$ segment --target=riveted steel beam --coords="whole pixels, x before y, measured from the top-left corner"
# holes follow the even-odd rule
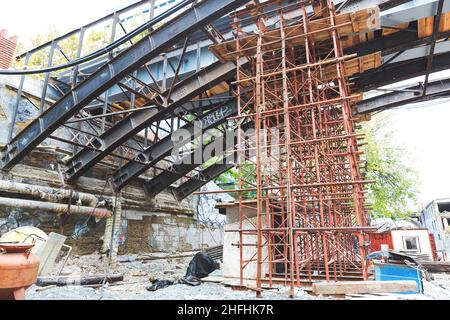
[[[213,165],[202,171],[190,179],[174,190],[174,195],[177,200],[180,201],[184,199],[190,195],[203,186],[217,178],[222,174],[235,167],[235,163],[218,163]]]
[[[145,165],[140,163],[133,162],[129,162],[114,173],[112,183],[117,192],[123,188],[135,178],[149,169],[163,159],[171,154],[175,146],[172,135],[170,135],[148,148],[136,157],[141,162],[146,163]],[[200,117],[201,126],[196,122],[192,122],[181,128],[186,133],[181,136],[181,140],[177,140],[177,145],[181,146],[188,143],[199,134],[203,134],[207,130],[216,127],[226,122],[227,118],[237,114],[237,108],[236,103],[232,105],[225,105],[214,110]]]
[[[206,162],[216,156],[223,156],[223,153],[229,152],[233,150],[237,142],[236,137],[233,144],[227,144],[226,138],[227,134],[235,136],[236,130],[227,130],[225,136],[223,136],[199,147],[189,154],[180,160],[180,162],[173,165],[167,170],[161,173],[144,185],[146,192],[152,197],[163,191],[175,182],[196,168],[200,165],[196,160],[200,157],[203,162]],[[204,154],[204,150],[209,148],[207,147],[213,147],[212,152]],[[224,152],[216,152],[220,150]]]
[[[366,99],[358,103],[357,106],[358,113],[362,114],[385,110],[408,104],[450,95],[450,79],[446,79],[430,82],[429,82],[426,94],[424,97],[422,94],[423,90],[423,86],[422,84],[405,88],[401,90],[377,96],[372,98]]]
[[[427,61],[427,57],[423,57],[417,59],[405,61],[386,66],[383,70],[368,71],[351,80],[355,83],[355,87],[362,91],[367,91],[394,83],[423,75],[427,72],[426,67]],[[450,52],[445,53],[434,56],[432,68],[430,69],[430,73],[444,70],[450,68]]]
[[[161,192],[199,166],[197,159],[201,158],[203,163],[205,163],[216,156],[227,157],[229,152],[233,151],[237,143],[237,128],[234,130],[227,130],[223,136],[199,147],[183,158],[179,162],[174,164],[169,168],[156,176],[144,185],[146,191],[149,196],[155,196]],[[253,122],[248,122],[241,127],[244,131],[253,127]],[[203,152],[209,148],[212,148],[212,152]],[[231,139],[232,136],[234,143],[230,143]],[[220,150],[224,152],[216,153]]]
[[[171,95],[171,103],[164,109],[160,111],[157,109],[147,109],[135,112],[117,124],[93,141],[95,148],[101,150],[101,152],[86,148],[77,153],[66,165],[66,173],[68,181],[73,181],[79,177],[94,165],[104,158],[116,148],[147,127],[151,124],[164,119],[172,112],[193,98],[220,83],[227,80],[232,79],[235,75],[236,66],[232,63],[224,64],[217,62],[178,83],[173,89]]]
[[[59,127],[101,94],[116,84],[126,75],[135,71],[148,62],[162,53],[169,47],[176,44],[182,39],[247,2],[247,0],[207,0],[199,3],[183,12],[172,20],[153,32],[148,36],[112,59],[66,94],[50,108],[32,122],[13,139],[7,146],[0,159],[2,169],[6,170],[10,169],[41,143]]]

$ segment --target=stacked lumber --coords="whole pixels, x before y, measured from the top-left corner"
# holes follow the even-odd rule
[[[434,17],[427,17],[418,20],[418,37],[421,38],[429,37],[429,36],[433,35],[434,27]],[[443,32],[450,31],[450,12],[448,12],[441,15],[439,27],[439,32]]]
[[[340,37],[373,31],[380,28],[379,7],[374,7],[355,12],[339,14],[336,18],[337,30]],[[326,41],[331,38],[329,30],[323,28],[324,25],[329,25],[329,18],[320,18],[322,19],[311,20],[308,25],[308,33],[304,33],[304,27],[303,23],[297,24],[287,27],[285,31],[286,35],[287,45],[292,47],[304,45],[306,35],[314,42]],[[239,39],[241,49],[237,51],[237,44],[236,40],[227,41],[210,47],[209,49],[221,62],[230,61],[236,61],[236,56],[242,56],[245,51],[245,55],[251,56],[256,54],[258,35],[250,35]],[[281,40],[266,41],[262,48],[263,51],[267,51],[276,50],[281,48]],[[281,39],[280,29],[277,28],[264,33],[263,38],[270,39]]]

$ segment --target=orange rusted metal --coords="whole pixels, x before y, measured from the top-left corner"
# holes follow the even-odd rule
[[[2,243],[0,243],[0,300],[25,300],[25,290],[35,283],[37,279],[39,265],[40,263],[38,257],[30,253],[30,251],[34,246],[34,244]]]

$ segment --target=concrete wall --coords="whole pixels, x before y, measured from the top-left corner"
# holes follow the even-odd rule
[[[237,206],[227,208],[227,223],[225,227],[224,242],[223,240],[224,250],[224,263],[222,267],[224,277],[240,278],[240,250],[238,246],[235,245],[239,243],[239,233],[235,232],[227,232],[227,230],[239,230],[239,210]],[[254,285],[257,273],[257,262],[250,262],[245,268],[243,273],[245,280],[245,284],[250,286]],[[256,223],[255,210],[244,209],[244,216],[248,217],[243,224],[243,229],[254,230]],[[243,255],[244,260],[256,259],[257,246],[244,246]],[[257,239],[256,235],[243,235],[243,244],[257,244]],[[268,270],[268,264],[262,264],[262,276],[264,277]],[[267,257],[267,247],[262,247],[263,257]]]
[[[177,202],[170,193],[162,193],[153,199],[146,195],[139,181],[122,190],[120,201],[122,207],[120,224],[115,228],[116,240],[115,245],[119,247],[121,253],[199,250],[209,246],[221,245],[223,232],[218,229],[208,229],[198,224],[188,200]],[[74,246],[74,254],[90,254],[96,251],[101,251],[104,244],[109,245],[109,235],[105,219],[99,220],[75,214],[59,216],[53,213],[36,210],[26,210],[14,208],[0,207],[0,236],[8,231],[21,226],[34,226],[40,228],[48,233],[53,232],[62,233],[68,237],[67,244]],[[40,186],[39,185],[57,188],[62,187],[60,179],[55,167],[58,157],[54,152],[44,151],[35,151],[22,163],[18,165],[9,172],[0,172],[0,179]],[[89,193],[98,197],[104,196],[107,200],[113,196],[112,191],[105,182],[106,171],[98,168],[79,179],[76,185],[72,186],[75,191]],[[0,197],[21,197],[21,195],[14,195],[6,194],[0,190]],[[106,207],[111,210],[113,201],[109,200]]]
[[[48,234],[52,232],[63,234],[67,237],[66,244],[72,246],[75,254],[82,255],[93,253],[97,251],[101,251],[105,229],[105,220],[96,221],[95,218],[73,215],[68,215],[59,217],[53,213],[46,212],[38,210],[29,210],[13,208],[0,207],[0,236],[18,227],[29,226],[33,226],[42,230]]]
[[[24,83],[23,91],[26,97],[22,97],[19,101],[14,131],[14,135],[21,131],[25,127],[34,119],[39,116],[40,98],[42,93],[43,85],[42,80],[28,76]],[[19,87],[21,78],[20,76],[0,76],[0,144],[6,144],[13,116],[17,98],[17,88]],[[57,146],[67,150],[72,151],[73,147],[67,144],[53,140],[47,139],[41,145],[48,145]],[[68,129],[61,128],[57,130],[55,135],[70,140],[72,136]],[[54,100],[58,98],[54,89],[49,86],[47,99]],[[83,123],[80,128],[89,132],[93,130]],[[49,108],[47,102],[44,107],[45,109]]]

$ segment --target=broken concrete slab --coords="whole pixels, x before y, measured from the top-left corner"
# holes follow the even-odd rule
[[[48,238],[46,242],[40,249],[36,254],[40,260],[39,275],[43,276],[50,275],[55,265],[55,262],[61,249],[66,241],[67,237],[56,233],[50,233]]]

